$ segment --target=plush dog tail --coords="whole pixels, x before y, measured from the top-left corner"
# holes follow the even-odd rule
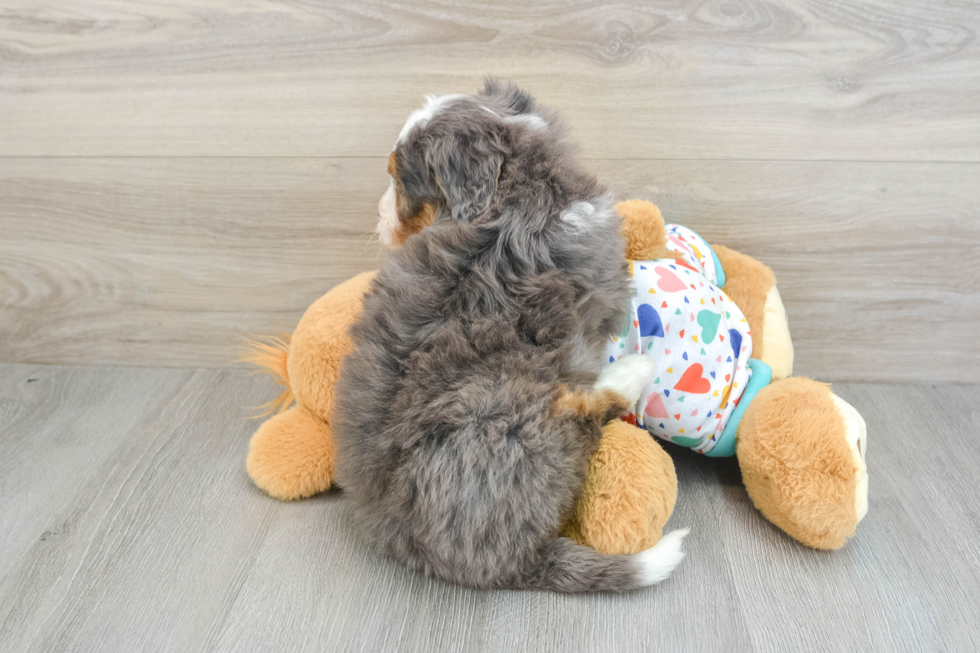
[[[629,555],[604,555],[589,547],[579,545],[566,538],[558,538],[548,549],[539,567],[539,575],[528,583],[530,587],[568,593],[602,591],[624,591],[652,585],[668,578],[684,557],[683,541],[690,530],[683,529],[674,531],[662,537],[656,545],[640,553]]]
[[[281,334],[281,337],[274,337],[264,340],[245,340],[245,350],[240,357],[242,361],[250,363],[257,367],[259,372],[267,374],[273,382],[283,387],[282,392],[274,399],[255,408],[261,412],[254,417],[259,418],[286,411],[293,403],[295,399],[290,384],[287,363],[291,338],[291,334]]]

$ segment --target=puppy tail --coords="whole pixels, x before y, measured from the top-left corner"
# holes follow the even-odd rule
[[[292,405],[295,399],[290,384],[287,364],[291,337],[291,334],[283,334],[279,338],[269,338],[264,341],[254,340],[246,340],[244,352],[240,356],[241,361],[250,363],[257,367],[259,372],[267,374],[273,382],[284,388],[277,397],[266,403],[256,407],[261,412],[254,417],[260,418],[266,417],[275,413],[282,413]]]
[[[540,575],[531,583],[534,588],[563,592],[624,591],[652,585],[668,578],[684,557],[683,541],[690,530],[682,529],[667,534],[653,547],[634,555],[604,555],[589,547],[579,545],[566,538],[559,538],[549,547],[539,567]]]

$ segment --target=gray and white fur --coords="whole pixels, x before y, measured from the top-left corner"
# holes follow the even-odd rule
[[[600,374],[603,345],[623,324],[629,302],[628,274],[618,216],[597,181],[578,165],[557,115],[539,108],[529,94],[491,79],[478,95],[436,98],[411,118],[392,153],[392,196],[381,204],[396,209],[397,216],[380,216],[390,229],[408,226],[424,206],[434,213],[434,223],[409,237],[381,268],[352,333],[356,349],[345,361],[337,392],[335,435],[338,448],[338,481],[352,501],[359,525],[378,551],[428,575],[474,588],[534,588],[568,592],[633,589],[663,580],[681,560],[684,530],[668,534],[653,548],[635,555],[604,555],[558,535],[583,486],[588,458],[598,444],[602,425],[637,397],[652,371],[641,357],[626,357]],[[601,386],[623,394],[623,400],[591,414],[562,413],[554,408],[563,392],[595,392]]]

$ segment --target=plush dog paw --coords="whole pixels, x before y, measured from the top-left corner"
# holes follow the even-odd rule
[[[774,382],[759,392],[749,405],[739,425],[737,435],[737,454],[744,484],[755,506],[772,522],[800,542],[818,549],[838,549],[852,536],[867,507],[867,470],[864,460],[866,428],[863,420],[856,410],[831,392],[829,386],[803,378],[794,377]]]
[[[608,389],[622,396],[631,405],[636,404],[640,397],[643,390],[649,383],[656,369],[656,360],[639,354],[629,354],[604,367],[600,373],[595,389]]]
[[[661,538],[662,530],[673,512],[677,496],[677,479],[673,461],[660,444],[645,430],[617,419],[604,425],[598,448],[591,456],[586,480],[573,514],[562,535],[605,554],[635,554],[654,546]]]
[[[329,425],[304,407],[297,405],[263,423],[252,437],[247,458],[247,471],[257,486],[273,497],[282,500],[294,500],[311,496],[329,489],[333,483],[335,467],[335,449]]]

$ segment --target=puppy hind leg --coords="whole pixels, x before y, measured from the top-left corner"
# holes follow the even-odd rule
[[[589,391],[571,391],[566,388],[557,397],[552,405],[552,416],[583,422],[594,423],[597,429],[608,421],[617,417],[627,410],[630,405],[622,395],[610,389],[601,389]]]

